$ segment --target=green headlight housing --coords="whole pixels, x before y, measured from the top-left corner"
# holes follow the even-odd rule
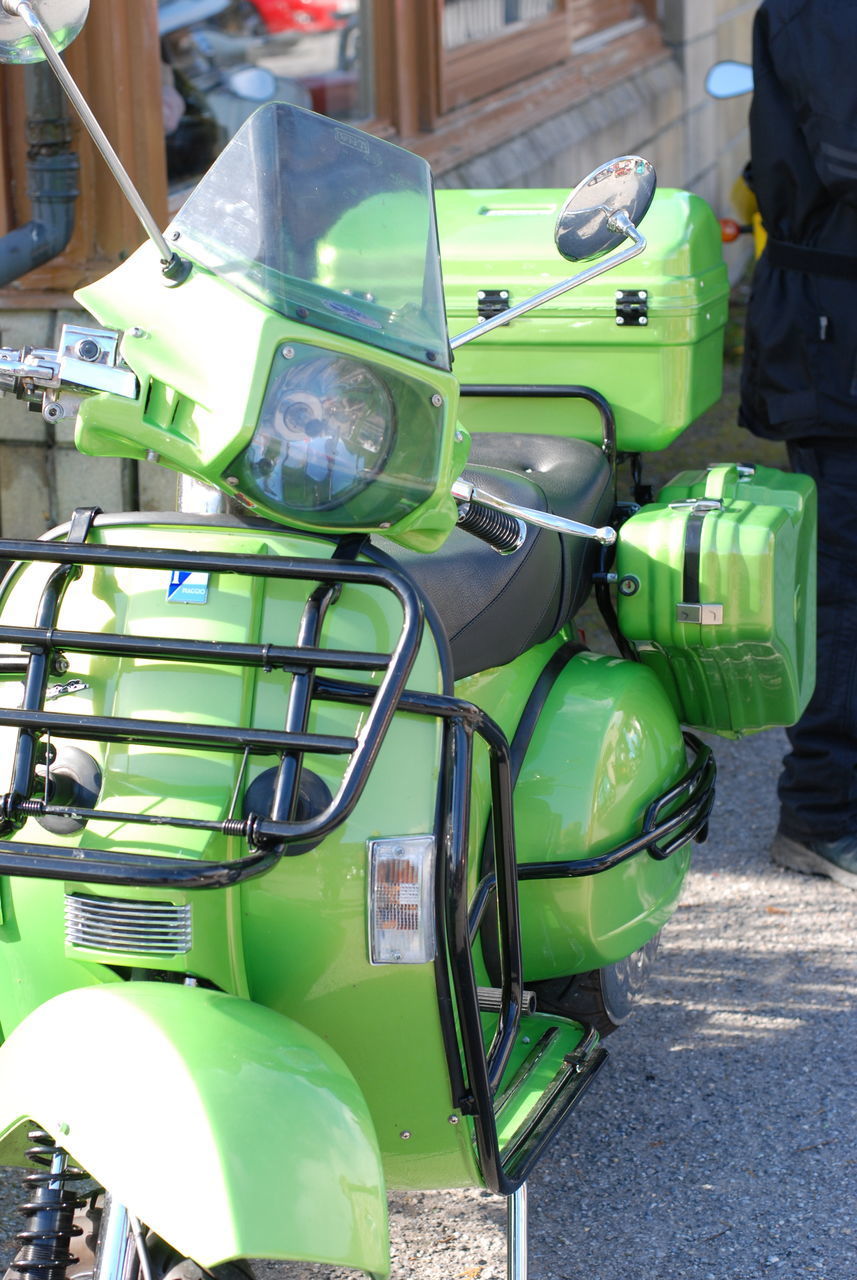
[[[155,252],[148,243],[108,275],[76,295],[103,326],[126,330],[120,352],[140,382],[140,397],[132,401],[101,393],[82,401],[74,439],[81,453],[154,461],[232,493],[255,513],[293,527],[336,533],[380,530],[399,543],[425,552],[438,548],[455,525],[457,511],[449,489],[467,462],[468,436],[457,428],[458,383],[451,372],[283,317],[199,267],[178,290],[164,287]],[[288,485],[277,488],[271,476],[283,460],[284,442],[294,446]],[[307,460],[312,439],[315,465],[302,476],[296,460],[302,446]]]
[[[383,364],[300,342],[280,347],[271,369],[257,425],[250,441],[228,466],[222,484],[252,506],[281,520],[319,528],[380,528],[395,525],[431,498],[439,475],[443,427],[443,399],[420,379],[394,370]]]

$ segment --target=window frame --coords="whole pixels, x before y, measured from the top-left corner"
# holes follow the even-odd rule
[[[656,0],[562,0],[559,11],[520,30],[450,51],[442,48],[443,0],[373,0],[369,42],[375,111],[362,127],[423,155],[439,176],[557,115],[667,53]],[[87,27],[68,52],[69,67],[160,223],[167,221],[166,155],[159,113],[150,108],[160,97],[160,63],[156,0],[115,0],[114,6],[93,8]],[[64,254],[0,292],[0,309],[71,288],[103,273],[143,241],[139,225],[81,127],[74,122],[81,176],[74,237]],[[19,67],[0,67],[0,118],[5,134],[0,152],[0,233],[27,221],[26,146]],[[603,31],[605,40],[586,38]]]
[[[442,116],[460,107],[479,100],[566,60],[570,52],[569,16],[574,0],[556,0],[556,11],[521,27],[481,41],[473,41],[452,50],[441,49],[438,103],[438,115]],[[442,43],[444,0],[435,0],[438,39]]]
[[[667,51],[655,13],[658,0],[558,0],[558,11],[519,30],[447,51],[442,47],[443,0],[373,0],[373,54],[376,109],[374,117],[360,126],[425,155],[439,173],[507,139],[523,116],[529,126],[556,114]],[[603,32],[607,39],[587,47],[588,38]]]

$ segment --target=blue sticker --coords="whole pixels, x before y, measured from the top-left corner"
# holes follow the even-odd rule
[[[172,570],[166,597],[168,603],[197,604],[207,604],[208,594],[209,574],[195,571]]]
[[[334,301],[326,301],[324,304],[327,310],[348,320],[380,331],[383,327],[380,321],[373,317],[368,316],[356,307]]]

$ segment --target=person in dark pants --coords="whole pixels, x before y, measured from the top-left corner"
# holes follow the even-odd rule
[[[799,723],[788,731],[791,747],[779,782],[780,824],[770,852],[774,862],[797,871],[823,875],[857,890],[857,78],[853,70],[853,52],[857,45],[857,3],[853,0],[764,0],[755,15],[753,41],[754,94],[750,114],[751,156],[750,179],[769,239],[755,270],[748,307],[739,422],[757,436],[785,441],[792,467],[815,478],[819,497],[818,626],[818,673],[815,694]]]

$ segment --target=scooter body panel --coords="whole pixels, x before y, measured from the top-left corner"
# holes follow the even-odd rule
[[[5,1032],[56,992],[159,970],[194,976],[277,1011],[324,1038],[345,1061],[368,1101],[389,1184],[414,1188],[481,1185],[468,1121],[455,1110],[433,966],[371,964],[368,937],[368,840],[430,835],[437,827],[442,728],[435,716],[395,715],[356,809],[313,850],[283,860],[263,877],[217,893],[94,888],[19,878],[8,881],[3,955],[19,981],[3,984],[0,1018]],[[647,802],[681,776],[685,757],[679,726],[654,676],[635,664],[580,654],[568,662],[551,689],[526,751],[516,794],[518,858],[524,863],[570,858],[609,848],[637,834]],[[525,980],[584,971],[626,956],[660,928],[673,908],[688,859],[684,851],[662,864],[640,853],[628,864],[597,876],[520,884]],[[214,575],[194,595],[171,602],[169,574],[129,569],[87,571],[66,590],[61,625],[240,642],[293,636],[307,591],[306,584]],[[63,697],[61,706],[119,716],[252,724],[268,729],[282,724],[286,706],[282,673],[140,659],[81,656],[70,673],[85,686]],[[180,806],[184,816],[223,817],[238,785],[240,759],[136,743],[112,743],[102,748],[103,803],[159,816]],[[153,904],[188,911],[193,921],[191,945],[155,955],[133,949],[133,941],[59,940],[70,903],[84,913],[120,902],[147,912]],[[526,653],[509,665],[459,683],[456,693],[483,706],[512,741],[541,672],[563,642],[559,638]],[[224,838],[204,831],[94,824],[58,842],[220,858]],[[325,642],[333,648],[375,651],[390,643],[391,607],[364,589],[345,588],[326,622]],[[318,555],[317,541],[269,530],[183,524],[180,541],[199,550]],[[472,781],[469,893],[476,890],[490,803],[488,754],[477,746]],[[113,516],[91,536],[115,544],[178,545],[178,531],[165,516],[148,524]],[[443,687],[437,648],[426,633],[409,685],[436,695]],[[41,568],[18,572],[7,588],[4,617],[26,616]],[[360,710],[326,703],[316,712],[326,732],[352,732]],[[340,766],[320,756],[305,763],[333,789]],[[477,946],[474,957],[478,982],[492,983]],[[23,839],[45,838],[33,819],[20,832]]]
[[[21,1161],[25,1122],[32,1116],[97,1180],[176,1249],[208,1267],[231,1258],[257,1256],[317,1261],[384,1274],[389,1270],[384,1183],[372,1122],[359,1087],[343,1062],[323,1041],[288,1018],[225,993],[161,983],[129,983],[66,993],[40,1007],[19,1026],[0,1051],[0,1156],[5,1164]],[[50,1043],[68,1046],[61,1072],[43,1046]]]
[[[297,857],[286,857],[262,878],[215,892],[98,887],[19,877],[7,880],[0,952],[11,980],[0,984],[0,1023],[5,1034],[49,997],[72,988],[152,971],[191,975],[284,1014],[324,1038],[349,1065],[369,1103],[390,1183],[417,1187],[481,1185],[467,1123],[452,1123],[449,1071],[441,1031],[434,965],[372,965],[368,937],[368,842],[376,838],[433,835],[437,826],[442,724],[433,716],[396,715],[354,812],[315,848]],[[233,642],[289,642],[312,584],[212,575],[196,598],[170,602],[170,574],[128,569],[87,571],[67,589],[60,618],[64,627]],[[289,684],[281,672],[137,659],[78,656],[64,681],[76,678],[85,686],[48,706],[120,717],[282,727]],[[198,820],[225,817],[240,780],[241,757],[135,743],[94,744],[77,744],[98,755],[104,779],[99,803],[156,816],[176,811]],[[289,533],[171,523],[167,516],[143,524],[119,515],[95,526],[91,538],[117,545],[188,546],[200,551],[319,556],[333,547]],[[119,903],[147,912],[154,904],[190,913],[191,943],[161,952],[135,951],[127,937],[63,940],[70,903],[85,914]],[[74,835],[49,837],[60,844],[224,858],[238,842],[203,830],[93,823]],[[381,593],[345,586],[325,622],[325,641],[332,649],[377,652],[389,645],[397,609]],[[26,619],[46,570],[37,565],[19,572],[6,588],[4,621]],[[437,648],[427,629],[408,684],[436,696],[444,688]],[[363,710],[326,703],[317,707],[311,726],[325,733],[351,733],[360,722]],[[336,759],[306,756],[304,765],[334,790],[344,768]],[[21,839],[45,842],[49,838],[33,818],[20,831]],[[10,768],[13,731],[2,730],[3,770]],[[11,681],[4,694],[10,706],[20,699],[20,682]],[[242,787],[273,762],[251,763]]]
[[[637,663],[583,652],[569,659],[551,686],[524,753],[515,790],[516,849],[519,866],[592,857],[608,851],[637,835],[652,798],[668,790],[684,773],[687,761],[681,728],[662,685],[652,673]],[[519,886],[525,982],[578,973],[613,963],[632,953],[663,927],[676,906],[691,855],[687,846],[661,862],[642,852],[617,866],[594,875],[522,881]],[[490,709],[495,700],[502,714],[503,698],[493,674],[466,682],[473,698]]]
[[[516,790],[516,826],[520,863],[592,857],[638,834],[649,801],[676,783],[686,769],[686,752],[679,724],[661,684],[638,664],[593,654],[578,654],[552,689],[527,752]],[[525,973],[529,980],[585,971],[610,964],[632,953],[663,927],[676,906],[690,858],[689,845],[662,862],[643,852],[611,869],[591,877],[524,882],[520,887]]]

